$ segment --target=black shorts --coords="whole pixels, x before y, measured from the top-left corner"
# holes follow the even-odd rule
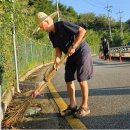
[[[68,58],[66,63],[65,70],[65,81],[68,82],[75,80],[75,75],[77,72],[77,78],[78,82],[79,82],[91,79],[93,74],[93,67],[92,58],[90,52],[88,48],[88,45],[86,43],[82,43],[82,44],[74,54]]]

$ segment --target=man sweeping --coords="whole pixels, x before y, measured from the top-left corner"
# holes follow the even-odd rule
[[[88,45],[83,39],[86,32],[87,31],[83,28],[73,23],[65,21],[62,21],[54,22],[53,19],[57,14],[57,12],[55,12],[48,16],[48,15],[43,12],[40,12],[36,14],[35,19],[38,26],[34,31],[33,34],[37,32],[40,29],[48,33],[50,39],[54,48],[55,48],[55,53],[56,55],[54,63],[54,69],[57,69],[57,67],[61,59],[62,53],[62,52],[68,55],[67,61],[65,67],[65,81],[67,85],[67,89],[69,98],[70,99],[70,103],[68,106],[68,108],[61,112],[61,116],[67,116],[73,114],[75,118],[76,117],[78,118],[87,116],[90,112],[90,110],[88,106],[88,85],[87,80],[91,79],[92,78],[93,70],[92,60],[90,52]],[[75,72],[77,75],[77,80],[79,83],[81,88],[82,96],[82,101],[79,108],[77,108],[77,106],[75,96],[75,87],[74,83],[75,77]]]

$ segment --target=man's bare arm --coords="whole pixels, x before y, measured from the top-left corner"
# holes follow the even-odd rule
[[[62,53],[60,49],[59,48],[55,48],[55,55],[54,68],[57,69],[57,67],[61,59]]]
[[[84,34],[85,36],[86,30],[84,28],[80,27],[79,30],[78,34],[73,43],[72,42],[72,46],[69,47],[68,52],[69,57],[70,56],[74,53],[75,53],[75,49],[80,45],[82,40],[83,40]]]
[[[80,27],[79,30],[79,32],[77,36],[72,44],[73,47],[77,48],[80,44],[83,39],[84,35],[85,35],[86,31],[84,28]]]

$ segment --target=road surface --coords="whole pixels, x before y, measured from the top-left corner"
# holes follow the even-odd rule
[[[93,79],[92,79],[88,81],[89,87],[89,105],[91,112],[91,114],[86,117],[82,119],[80,119],[83,124],[85,124],[88,129],[129,129],[130,127],[130,61],[124,62],[121,63],[117,61],[113,61],[109,62],[110,61],[99,60],[98,57],[93,57],[94,70],[94,74]],[[69,100],[68,99],[66,89],[66,85],[64,81],[64,64],[58,71],[56,75],[54,77],[52,81],[56,89],[59,93],[61,97],[65,100],[67,104],[69,104]],[[75,80],[76,88],[76,95],[77,105],[80,106],[82,96],[81,98],[80,88],[77,82]]]

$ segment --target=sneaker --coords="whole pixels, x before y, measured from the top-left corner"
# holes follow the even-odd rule
[[[73,117],[80,118],[87,116],[90,112],[90,111],[89,107],[85,108],[86,107],[81,107],[77,110],[78,111],[73,114],[75,116]]]
[[[60,112],[60,115],[63,117],[68,116],[75,113],[77,110],[77,106],[76,106],[72,108],[71,109],[70,105],[66,108],[68,109],[63,110],[65,111]]]

